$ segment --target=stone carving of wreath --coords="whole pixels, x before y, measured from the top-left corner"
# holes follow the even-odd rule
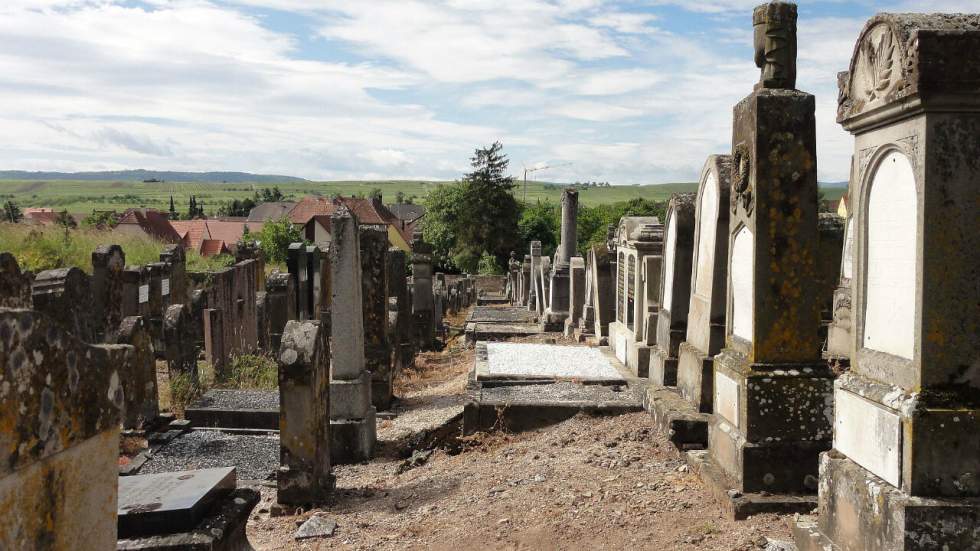
[[[748,148],[744,143],[740,143],[735,147],[732,165],[732,172],[731,179],[732,185],[731,202],[732,214],[736,213],[740,201],[747,214],[751,214],[752,208],[752,193],[750,181],[750,158]]]

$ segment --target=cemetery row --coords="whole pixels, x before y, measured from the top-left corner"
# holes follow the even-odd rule
[[[796,5],[774,1],[754,11],[756,58],[763,75],[753,91],[733,108],[732,153],[707,157],[697,194],[674,195],[664,218],[627,217],[609,231],[607,242],[576,258],[564,244],[575,244],[576,191],[565,191],[562,201],[562,246],[553,259],[542,257],[539,242],[522,261],[512,258],[507,276],[510,301],[537,313],[545,330],[559,330],[609,346],[637,378],[648,380],[645,407],[735,518],[766,511],[810,513],[793,523],[800,550],[884,551],[980,548],[980,218],[977,213],[980,172],[980,15],[880,14],[869,21],[859,37],[849,71],[840,74],[839,123],[854,136],[855,149],[847,202],[840,216],[818,214],[814,96],[796,89]]]
[[[196,382],[202,356],[220,380],[234,356],[253,353],[274,356],[278,365],[280,450],[279,503],[289,507],[321,502],[333,487],[331,465],[371,459],[376,445],[375,411],[391,407],[394,373],[411,365],[417,352],[436,347],[445,316],[475,301],[474,279],[432,273],[431,248],[416,235],[411,256],[388,246],[387,232],[358,222],[343,208],[332,216],[332,240],[326,251],[296,242],[289,248],[288,273],[265,274],[262,255],[254,249],[241,248],[235,265],[215,272],[187,273],[181,247],[166,246],[157,263],[127,267],[123,249],[108,245],[93,251],[91,277],[77,267],[22,274],[13,256],[0,252],[0,445],[4,459],[0,473],[0,509],[7,512],[0,521],[0,549],[30,549],[49,541],[52,549],[69,549],[83,541],[86,549],[106,549],[119,548],[158,548],[162,537],[177,549],[206,540],[218,548],[233,548],[244,539],[245,520],[259,497],[254,490],[236,487],[234,468],[119,477],[120,434],[151,434],[170,420],[159,411],[156,360],[166,361],[171,382],[182,377]]]

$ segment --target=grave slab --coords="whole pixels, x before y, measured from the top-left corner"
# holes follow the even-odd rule
[[[211,505],[236,487],[236,473],[234,467],[221,468],[119,477],[118,517],[119,538],[127,538],[179,532],[194,528],[203,518]]]
[[[551,345],[523,343],[478,343],[475,364],[475,376],[477,380],[509,379],[542,380],[571,380],[616,383],[626,383],[623,375],[613,364],[609,357],[599,349],[586,347]]]
[[[252,429],[279,430],[279,392],[275,390],[257,390],[213,389],[204,394],[200,399],[185,409],[185,417],[195,427],[215,427],[233,429]]]
[[[244,480],[272,480],[279,465],[279,435],[269,434],[231,434],[214,430],[193,430],[177,437],[158,449],[140,470],[140,474],[164,473],[183,470],[206,469],[232,466],[236,468],[237,477]]]

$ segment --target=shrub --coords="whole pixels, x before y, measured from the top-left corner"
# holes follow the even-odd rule
[[[216,385],[226,388],[249,389],[278,389],[278,365],[272,358],[263,355],[245,354],[233,357],[226,369],[223,378],[216,381]]]

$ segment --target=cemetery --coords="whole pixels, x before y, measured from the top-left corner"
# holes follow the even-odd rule
[[[130,266],[124,248],[108,242],[91,252],[91,264],[30,273],[8,252],[0,257],[0,550],[484,549],[620,549],[631,548],[832,551],[980,551],[980,194],[980,15],[879,14],[867,22],[842,73],[836,122],[855,138],[845,217],[818,210],[815,96],[797,88],[797,27],[807,24],[794,3],[770,2],[751,12],[759,82],[744,82],[745,97],[731,108],[731,151],[706,152],[696,193],[674,193],[660,216],[624,216],[584,252],[578,248],[579,191],[567,188],[561,195],[559,240],[553,256],[544,255],[541,240],[511,254],[500,275],[443,274],[423,228],[412,232],[408,251],[390,244],[387,231],[342,204],[323,218],[329,242],[291,242],[283,268],[269,269],[262,249],[241,244],[230,266],[195,272],[179,244],[161,244],[158,262]]]

